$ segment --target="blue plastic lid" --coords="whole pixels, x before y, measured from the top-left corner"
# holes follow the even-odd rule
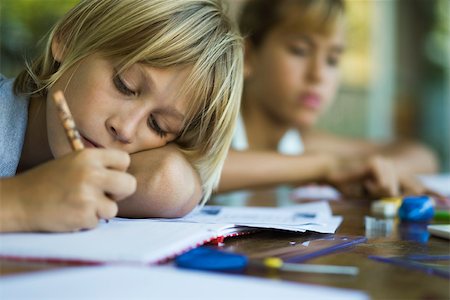
[[[179,256],[175,260],[175,264],[179,267],[189,269],[220,271],[242,271],[248,266],[248,259],[246,256],[232,253],[225,252],[208,247],[200,247],[189,251]]]
[[[432,199],[428,196],[408,196],[403,198],[402,206],[399,209],[399,215],[400,219],[407,221],[414,221],[423,222],[428,221],[432,219],[434,215],[434,209]]]

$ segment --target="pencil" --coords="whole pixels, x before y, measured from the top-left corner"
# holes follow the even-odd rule
[[[67,104],[66,100],[62,91],[56,91],[53,95],[53,100],[56,106],[60,120],[65,131],[69,142],[72,148],[72,150],[76,151],[84,149],[84,146],[82,142],[81,137],[77,129],[71,113]]]

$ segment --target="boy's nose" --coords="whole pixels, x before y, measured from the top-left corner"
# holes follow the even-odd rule
[[[324,68],[325,67],[322,61],[318,56],[310,61],[310,63],[308,71],[308,76],[310,81],[314,83],[322,82],[323,78]]]
[[[121,115],[117,115],[106,120],[106,124],[107,130],[111,135],[113,139],[125,144],[129,144],[132,143],[137,133],[138,125],[140,121],[140,117],[135,114],[127,116]]]
[[[108,125],[108,129],[109,133],[113,136],[114,140],[116,140],[122,143],[126,144],[130,144],[131,142],[131,135],[129,134],[127,134],[127,132],[120,129],[120,127],[112,125]]]

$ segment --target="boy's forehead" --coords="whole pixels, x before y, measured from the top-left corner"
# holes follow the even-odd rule
[[[272,29],[272,34],[282,39],[288,38],[291,39],[301,39],[305,37],[319,36],[322,38],[333,41],[335,43],[344,44],[345,38],[345,29],[344,22],[338,19],[327,22],[323,22],[319,20],[310,20],[299,18],[291,18],[282,21]]]
[[[343,32],[344,26],[344,22],[342,14],[337,13],[332,17],[330,17],[324,7],[317,6],[311,7],[308,9],[302,9],[294,5],[284,7],[280,12],[278,24],[273,28],[283,33],[312,34],[318,34],[330,37]]]

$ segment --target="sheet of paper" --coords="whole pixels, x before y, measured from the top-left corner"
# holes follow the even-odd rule
[[[217,224],[197,224],[158,222],[150,222],[143,220],[122,221],[114,219],[107,223],[101,222],[98,227],[92,230],[70,233],[9,233],[0,235],[0,256],[5,257],[9,256],[31,258],[73,260],[105,262],[155,263],[163,259],[191,248],[219,234],[224,225]]]
[[[446,174],[428,175],[420,175],[419,178],[424,185],[430,189],[439,193],[445,196],[450,197],[450,173]]]
[[[233,275],[229,275],[182,270],[169,267],[146,267],[110,266],[106,267],[94,267],[74,268],[5,277],[0,278],[0,299],[7,299],[164,299],[194,299],[198,300],[207,299],[314,299],[350,300],[368,299],[367,295],[360,291],[339,289],[321,286],[286,282]]]
[[[308,185],[302,186],[296,188],[290,193],[290,197],[293,201],[306,200],[328,200],[335,201],[340,199],[341,195],[338,190],[331,186],[325,185]]]
[[[175,221],[155,219],[131,219],[113,218],[109,223],[101,222],[96,229],[72,233],[8,233],[0,234],[0,257],[9,257],[48,260],[62,260],[109,263],[114,262],[155,263],[174,256],[219,236],[225,236],[235,232],[253,230],[257,228],[272,228],[302,232],[307,230],[325,233],[334,233],[341,222],[342,217],[331,217],[331,210],[326,202],[282,208],[258,208],[246,207],[240,208],[206,207],[205,213],[201,211]],[[240,229],[234,228],[236,224]]]
[[[324,233],[334,233],[342,220],[341,216],[332,217],[331,209],[328,202],[323,201],[296,205],[288,207],[277,208],[269,207],[238,207],[208,206],[195,210],[185,217],[176,219],[158,219],[159,221],[174,222],[204,223],[211,224],[234,224],[240,226],[258,227],[260,228],[289,230],[301,232],[308,230]]]

